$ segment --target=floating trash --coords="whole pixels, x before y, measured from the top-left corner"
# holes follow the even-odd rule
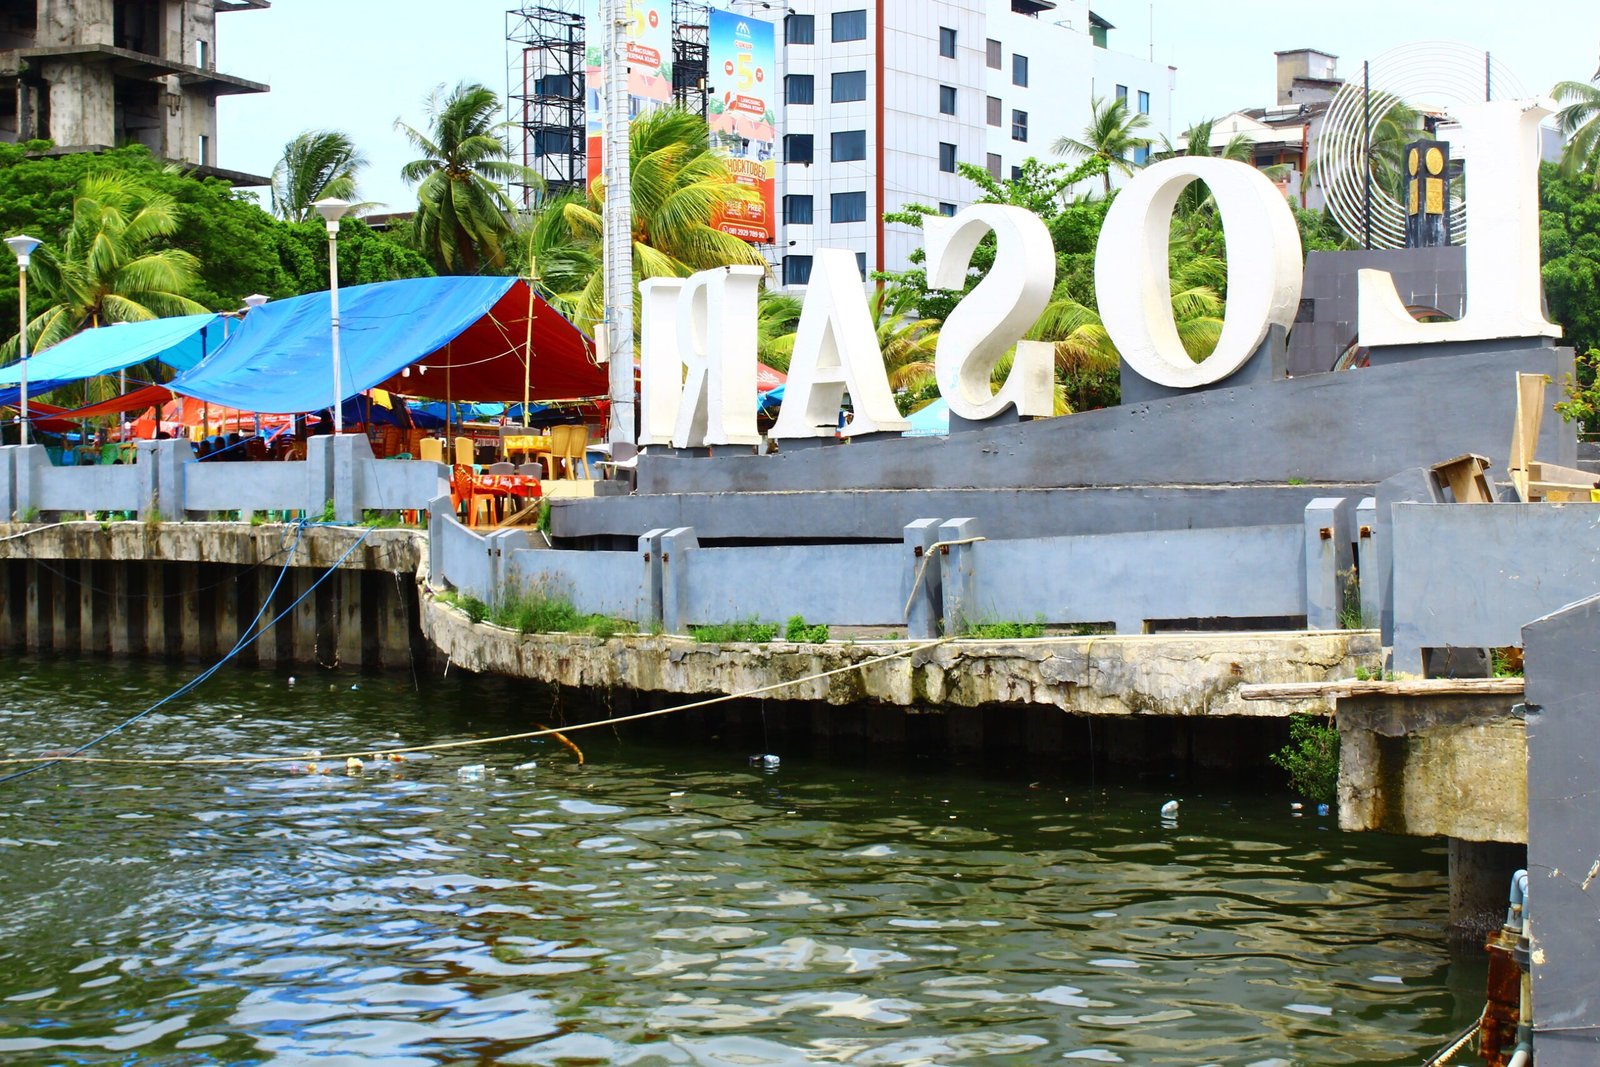
[[[347,758],[345,766],[348,774],[360,774],[365,766],[364,762],[358,757],[352,756]]]
[[[770,754],[751,755],[748,761],[749,765],[769,770],[776,769],[781,765],[781,761],[780,757]]]
[[[1330,805],[1325,803],[1319,803],[1317,806],[1317,815],[1324,817],[1329,815],[1330,811]]]
[[[1299,802],[1291,802],[1289,810],[1297,812],[1303,810],[1303,804]]]
[[[461,767],[457,771],[457,776],[459,780],[466,781],[474,781],[483,779],[486,771],[485,765],[480,764]]]
[[[531,771],[537,768],[537,761],[529,761],[512,767],[512,771],[521,772]]]
[[[1160,814],[1163,819],[1176,819],[1179,813],[1180,801],[1175,800],[1170,800],[1163,804],[1160,810]]]

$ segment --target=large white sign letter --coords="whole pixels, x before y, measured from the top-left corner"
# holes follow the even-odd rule
[[[1021,416],[1046,416],[1053,413],[1053,345],[1019,340],[1034,324],[1047,305],[1054,282],[1055,262],[1053,243],[1044,223],[1025,209],[1006,205],[976,204],[951,217],[924,216],[928,286],[959,291],[966,283],[968,265],[979,241],[992,229],[998,241],[995,263],[983,280],[953,309],[941,329],[934,358],[938,386],[952,413],[967,420],[988,420],[1014,405]],[[990,380],[995,365],[1014,344],[1016,349],[1012,370],[998,393],[991,393]]]
[[[874,325],[853,252],[837,249],[817,250],[786,380],[783,405],[769,436],[776,438],[830,437],[836,432],[843,394],[848,390],[853,406],[853,420],[843,433],[848,436],[878,431],[902,431],[910,425],[899,414],[890,389]]]
[[[1555,111],[1554,101],[1543,99],[1497,101],[1461,107],[1457,112],[1468,157],[1466,172],[1469,201],[1466,249],[1467,313],[1457,322],[1419,324],[1407,311],[1388,272],[1369,269],[1359,271],[1358,335],[1361,346],[1416,344],[1526,337],[1561,337],[1562,329],[1545,318],[1542,305],[1538,180],[1540,122]]]
[[[639,283],[641,324],[640,387],[641,426],[638,445],[663,445],[671,443],[683,392],[683,363],[678,345],[677,322],[677,304],[684,285],[684,278],[652,278]]]
[[[1097,245],[1095,272],[1097,297],[1102,324],[1125,362],[1146,379],[1169,388],[1191,388],[1222,380],[1242,367],[1263,341],[1271,325],[1290,326],[1296,316],[1303,278],[1301,245],[1295,219],[1281,191],[1259,171],[1243,162],[1205,157],[1179,157],[1147,166],[1122,190],[1107,213]],[[1170,218],[1181,191],[1193,180],[1203,180],[1209,188],[1222,218],[1228,262],[1228,289],[1224,325],[1215,351],[1196,365],[1181,344],[1172,313],[1169,266]]]
[[[759,267],[739,265],[700,271],[686,280],[678,300],[677,329],[679,351],[687,373],[673,437],[674,447],[691,448],[722,444],[753,445],[761,443],[756,424],[756,305],[759,283],[765,272]]]

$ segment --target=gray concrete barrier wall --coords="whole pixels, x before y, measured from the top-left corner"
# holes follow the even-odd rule
[[[1600,507],[1591,504],[1505,503],[1478,505],[1395,503],[1391,509],[1393,646],[1395,670],[1414,674],[1422,669],[1421,649],[1437,647],[1486,648],[1520,644],[1522,624],[1600,590]]]
[[[1041,620],[1053,624],[1114,624],[1118,633],[1142,633],[1146,621],[1167,619],[1296,617],[1306,615],[1305,533],[1302,527],[1288,525],[980,542],[948,556],[959,568],[970,558],[970,592],[958,618],[947,617],[947,630],[984,622]],[[954,580],[947,565],[944,579],[948,606]]]
[[[306,510],[319,514],[325,501],[312,501],[308,462],[200,463],[192,459],[182,464],[181,477],[182,507],[183,511],[206,513],[224,511]]]
[[[575,552],[535,549],[513,551],[506,560],[505,577],[508,587],[523,590],[538,590],[567,597],[580,613],[601,614],[626,619],[647,628],[653,620],[649,592],[651,563],[639,552]]]
[[[429,462],[364,458],[355,462],[356,497],[362,510],[419,510],[430,498],[450,492],[450,469],[442,464]]]
[[[145,495],[141,491],[147,472],[131,466],[108,466],[49,468],[48,473],[38,478],[30,492],[29,506],[37,507],[41,513],[104,511],[139,511],[143,507]]]
[[[677,633],[688,626],[750,620],[781,623],[798,614],[811,624],[904,626],[907,591],[904,576],[906,553],[902,544],[886,545],[827,545],[736,548],[692,548],[671,557],[684,595],[666,626]]]

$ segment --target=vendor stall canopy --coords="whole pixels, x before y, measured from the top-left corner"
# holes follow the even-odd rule
[[[31,356],[27,366],[30,394],[38,395],[85,378],[111,374],[153,359],[180,372],[195,366],[223,345],[227,329],[221,315],[203,314],[126,323],[85,330]],[[22,371],[20,360],[0,369],[0,404],[15,404]]]
[[[341,398],[379,387],[404,396],[503,402],[603,396],[607,391],[606,371],[594,364],[584,335],[519,279],[499,277],[439,277],[368,284],[340,290]],[[321,292],[268,303],[250,312],[225,345],[169,384],[175,393],[256,411],[280,414],[328,409],[333,399],[330,294]]]

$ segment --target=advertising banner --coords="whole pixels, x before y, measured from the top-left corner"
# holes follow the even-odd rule
[[[670,103],[672,99],[673,45],[670,0],[627,0],[624,13],[627,37],[629,112],[631,117],[646,108]],[[587,169],[590,182],[600,175],[602,165],[604,116],[601,98],[605,28],[600,18],[599,0],[588,0],[586,7],[587,25]]]
[[[729,11],[710,10],[708,67],[711,81],[719,91],[708,102],[708,118],[713,149],[726,160],[737,181],[759,193],[758,201],[731,205],[716,222],[717,229],[751,242],[772,242],[774,236],[776,157],[776,118],[772,105],[776,91],[775,24]]]

